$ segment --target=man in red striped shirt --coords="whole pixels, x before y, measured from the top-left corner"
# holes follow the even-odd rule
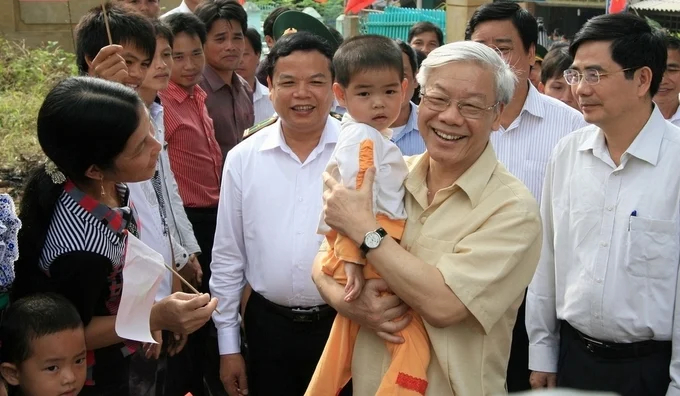
[[[205,61],[203,49],[207,35],[204,23],[192,13],[175,13],[163,19],[170,28],[174,37],[172,53],[173,59],[170,82],[167,89],[158,93],[164,107],[165,139],[167,143],[171,167],[174,173],[187,216],[193,227],[195,236],[202,252],[200,263],[203,270],[203,278],[200,290],[207,293],[209,287],[211,255],[216,225],[217,209],[220,191],[220,182],[223,159],[220,147],[216,139],[213,123],[206,108],[206,92],[198,85],[201,80]],[[192,356],[191,391],[193,395],[202,395],[203,377],[210,383],[215,381],[221,389],[218,372],[217,352],[208,353],[206,347],[211,329],[215,331],[210,321],[206,326],[189,337],[189,345]],[[223,395],[224,390],[210,388],[214,395]],[[207,361],[212,353],[214,362]]]

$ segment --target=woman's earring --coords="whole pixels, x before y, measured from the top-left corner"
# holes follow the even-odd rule
[[[101,197],[105,197],[106,195],[106,194],[103,183],[103,177],[101,180],[100,178],[101,195]]]

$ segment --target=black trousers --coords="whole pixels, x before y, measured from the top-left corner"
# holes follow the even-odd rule
[[[168,368],[168,375],[174,377],[184,376],[188,379],[182,382],[187,383],[181,391],[191,392],[195,396],[227,396],[226,392],[223,387],[219,378],[219,354],[214,323],[210,320],[200,329],[189,336],[186,348],[186,355],[170,361]],[[203,272],[202,284],[199,290],[205,293],[210,293],[209,287],[211,258],[217,219],[217,208],[193,208],[185,207],[185,211],[189,220],[192,225],[194,233],[202,253],[198,258]]]
[[[529,381],[530,371],[528,368],[528,352],[529,344],[525,321],[525,315],[526,293],[524,299],[518,311],[517,320],[514,327],[511,347],[511,351],[508,365],[506,383],[509,392],[517,392],[531,389]]]
[[[568,323],[563,321],[561,327],[561,337],[557,381],[558,387],[570,388],[583,390],[616,392],[621,396],[665,396],[670,382],[669,371],[671,356],[671,348],[670,343],[660,351],[643,356],[624,358],[603,357],[596,352],[592,352],[578,334]]]
[[[335,315],[334,311],[321,317],[305,322],[296,321],[279,313],[263,296],[253,292],[247,303],[244,315],[245,331],[248,348],[247,359],[249,396],[302,396],[307,388],[326,343]],[[351,383],[340,395],[351,396]]]

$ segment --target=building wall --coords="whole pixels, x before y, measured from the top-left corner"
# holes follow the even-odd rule
[[[72,51],[74,46],[73,29],[82,15],[89,9],[100,4],[100,0],[33,0],[29,1],[21,0],[0,0],[0,35],[13,40],[25,40],[28,46],[35,46],[48,41],[56,41],[65,49]],[[182,0],[162,0],[161,6],[167,9],[175,8]]]

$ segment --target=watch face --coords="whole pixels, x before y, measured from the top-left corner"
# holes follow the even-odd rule
[[[382,239],[380,235],[376,232],[375,231],[368,233],[365,237],[365,241],[364,241],[367,247],[371,249],[374,249],[378,247]]]

